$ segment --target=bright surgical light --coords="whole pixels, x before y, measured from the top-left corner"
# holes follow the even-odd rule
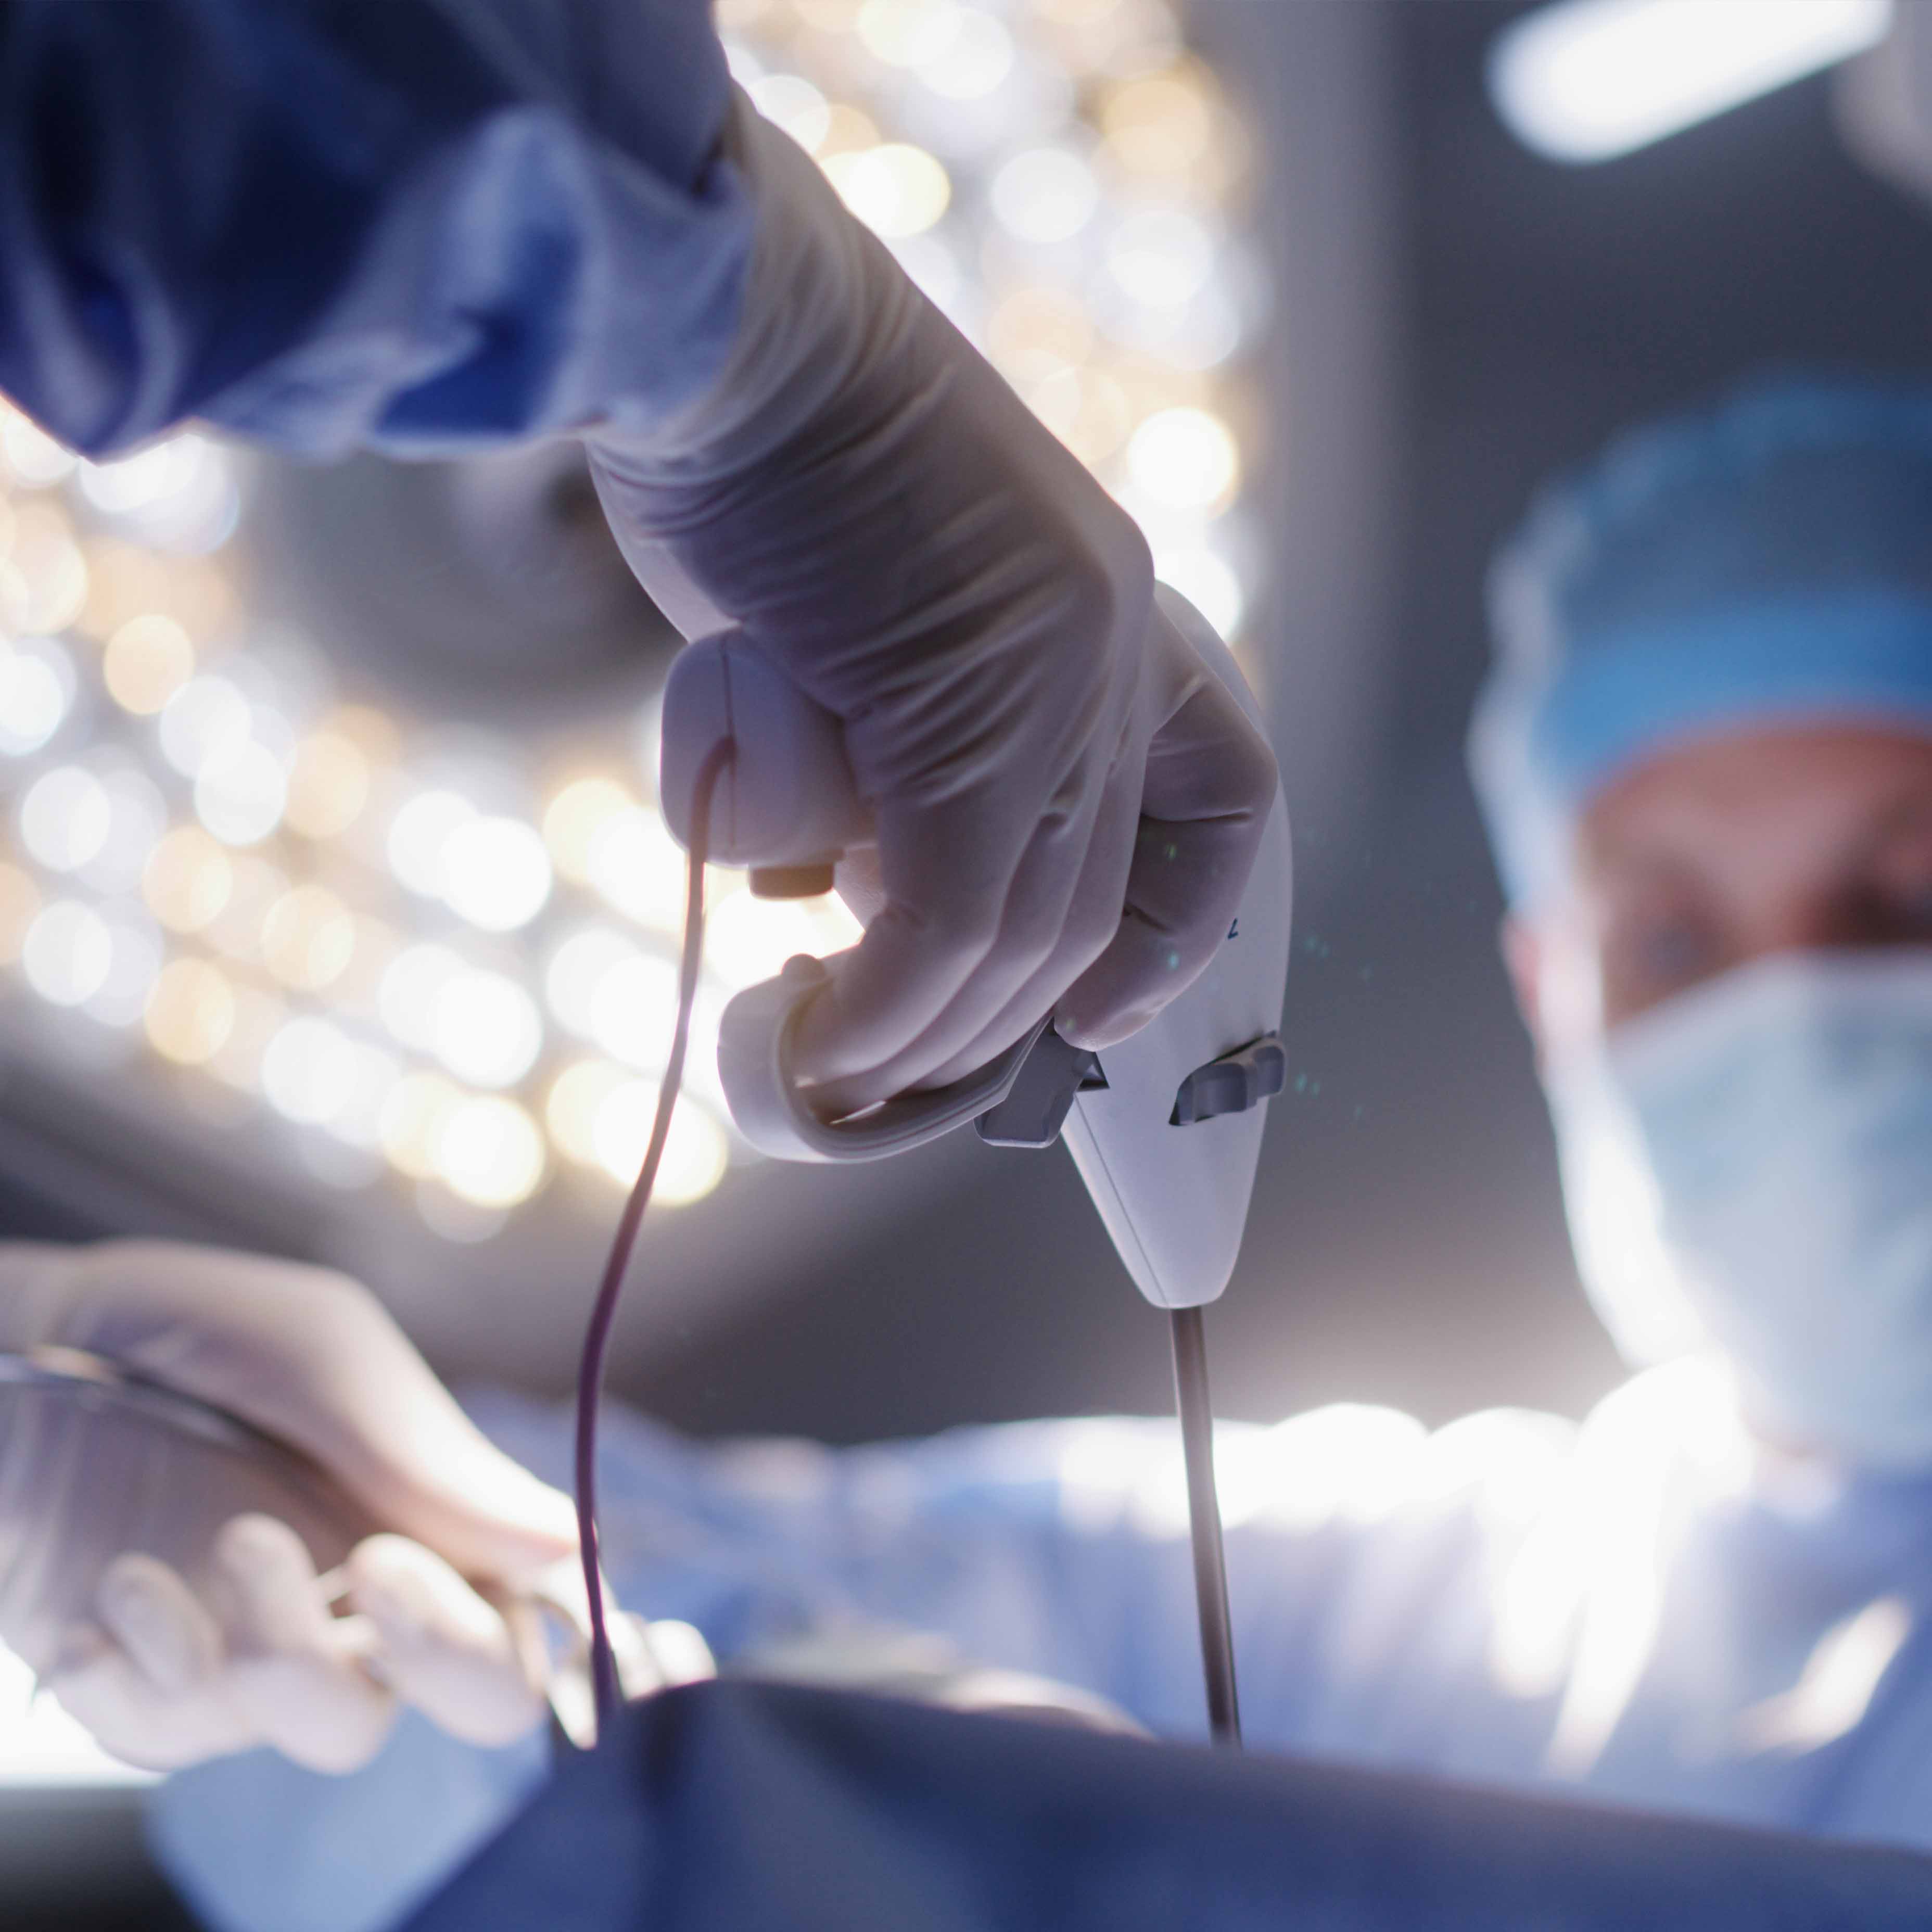
[[[468,820],[454,826],[442,845],[442,898],[451,909],[467,921],[489,932],[506,932],[527,925],[544,907],[553,884],[550,865],[542,840],[534,828],[513,818],[489,817]]]
[[[1232,434],[1220,419],[1204,410],[1178,406],[1156,412],[1145,419],[1136,430],[1127,448],[1127,465],[1132,482],[1153,502],[1173,512],[1210,512],[1223,505],[1238,481],[1238,451]]]
[[[152,613],[136,616],[119,627],[106,645],[102,667],[104,680],[112,699],[127,711],[142,716],[158,713],[194,674],[194,649],[185,629],[172,617]]]
[[[544,1144],[541,1131],[527,1112],[512,1101],[496,1096],[466,1099],[454,1106],[440,1124],[433,1148],[436,1176],[458,1197],[476,1208],[507,1209],[527,1198],[542,1181],[544,1170]]]
[[[606,926],[592,926],[578,930],[560,944],[550,956],[545,972],[545,992],[553,1011],[566,1027],[579,1035],[589,1036],[593,1030],[592,1013],[598,988],[612,968],[637,956],[637,949],[620,934]]]
[[[728,1144],[722,1130],[703,1108],[686,1097],[674,1112],[652,1198],[664,1205],[686,1204],[710,1193],[722,1178],[728,1162]],[[611,1090],[598,1107],[591,1132],[596,1163],[616,1184],[627,1187],[634,1180],[647,1149],[660,1093],[654,1082],[634,1079]]]
[[[320,1018],[303,1017],[289,1021],[274,1036],[263,1056],[260,1078],[269,1104],[286,1118],[304,1124],[320,1125],[344,1109],[354,1096],[356,1066],[352,1043],[335,1027]]]
[[[37,750],[46,743],[63,722],[74,694],[75,682],[71,662],[59,646],[50,640],[35,639],[10,650],[0,649],[0,751],[18,757]]]
[[[266,838],[280,823],[286,801],[286,778],[280,763],[266,746],[249,741],[209,760],[200,767],[194,789],[195,808],[199,819],[215,836],[231,846],[247,846]]]
[[[1238,632],[1245,610],[1240,578],[1223,557],[1204,546],[1190,546],[1156,554],[1155,575],[1188,598],[1223,639]]]
[[[1045,244],[1066,241],[1085,226],[1099,206],[1100,188],[1090,166],[1078,154],[1060,147],[1047,146],[1025,150],[1007,161],[994,177],[989,193],[994,216],[1009,232],[1024,242]]]
[[[226,907],[235,886],[235,867],[225,848],[199,826],[183,826],[166,833],[155,846],[143,868],[142,891],[149,908],[164,925],[179,932],[200,932],[219,917]]]
[[[589,880],[612,906],[640,922],[674,932],[680,928],[686,887],[686,856],[655,813],[634,806],[614,814],[601,824],[589,843],[585,867]]]
[[[756,77],[747,84],[747,90],[759,112],[781,128],[808,152],[814,152],[824,140],[830,125],[830,107],[822,92],[811,82],[796,75],[780,73]]]
[[[27,792],[20,808],[20,837],[30,854],[44,867],[62,872],[74,872],[99,854],[108,842],[112,824],[112,802],[105,787],[92,772],[76,766],[62,766],[43,774]]]
[[[439,1010],[446,992],[468,969],[460,957],[447,948],[433,943],[422,943],[408,947],[392,959],[382,975],[376,1001],[380,1018],[392,1034],[404,1045],[432,1048]]]
[[[851,212],[884,238],[891,240],[917,235],[933,226],[945,213],[951,198],[950,182],[944,166],[932,155],[914,145],[895,142],[828,158],[824,170]]]
[[[176,960],[160,971],[147,1002],[145,1016],[148,1037],[157,1052],[169,1060],[183,1065],[200,1065],[212,1059],[226,1042],[235,1023],[236,1003],[231,984],[218,968],[202,960],[185,958]]]
[[[104,921],[110,940],[107,971],[82,1005],[90,1016],[104,1024],[124,1028],[140,1022],[162,965],[159,935],[152,924],[138,908],[121,908]]]
[[[46,1000],[62,1006],[77,1006],[98,993],[108,981],[114,962],[114,938],[105,921],[92,908],[72,900],[56,900],[44,908],[28,930],[22,946],[22,964],[29,984]]]
[[[1576,164],[1607,160],[1635,150],[1867,49],[1885,38],[1892,20],[1892,0],[1559,0],[1510,26],[1497,39],[1489,60],[1488,86],[1498,115],[1524,144],[1552,160]]]
[[[454,791],[440,789],[419,793],[398,808],[392,820],[387,842],[387,854],[392,868],[406,888],[424,897],[440,897],[446,884],[448,848],[454,832],[478,816],[476,808],[466,798]]]
[[[435,994],[427,1023],[429,1048],[450,1072],[472,1086],[496,1089],[513,1085],[530,1069],[542,1048],[544,1030],[536,1005],[520,986],[503,974],[473,968],[454,973]]]
[[[250,707],[241,692],[227,680],[212,675],[194,677],[169,698],[160,714],[158,730],[163,755],[177,771],[188,777],[196,776],[210,762],[236,752],[249,742],[252,721]]]
[[[638,954],[613,964],[601,977],[591,996],[589,1012],[590,1035],[608,1054],[631,1066],[653,1071],[662,1068],[668,1054],[676,1004],[677,973],[668,961]]]

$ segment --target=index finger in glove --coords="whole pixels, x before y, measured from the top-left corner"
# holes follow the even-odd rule
[[[1222,648],[1191,605],[1161,586],[1142,671],[1142,736],[1127,744],[1111,774],[1059,946],[968,1044],[934,1072],[934,1081],[959,1080],[980,1066],[1051,1009],[1062,1037],[1090,1050],[1114,1043],[1137,1030],[1192,982],[1215,956],[1237,911],[1268,823],[1278,781],[1274,758],[1259,728],[1206,658]]]
[[[222,1676],[224,1646],[214,1618],[173,1570],[149,1556],[127,1552],[109,1564],[96,1588],[94,1607],[100,1624],[68,1632],[58,1658],[42,1678],[43,1686],[105,1750],[132,1764],[155,1771],[171,1770],[248,1748],[258,1741],[253,1726],[230,1698]]]
[[[946,1056],[944,1048],[920,1055],[918,1045],[936,1028],[962,1024],[959,1005],[993,956],[1000,950],[1010,892],[1024,857],[1033,857],[1034,896],[1054,904],[1070,892],[1081,856],[1079,843],[1060,854],[1027,850],[1040,815],[1036,807],[983,796],[908,808],[901,801],[882,802],[879,814],[878,865],[886,903],[802,1016],[795,1044],[795,1065],[807,1083],[831,1087],[843,1112],[916,1082]],[[974,1031],[1003,1002],[993,997],[965,1022]]]
[[[344,1565],[352,1607],[375,1628],[374,1662],[394,1693],[458,1739],[485,1748],[502,1747],[527,1734],[542,1720],[545,1708],[535,1671],[502,1615],[434,1552],[408,1539],[386,1533],[366,1539],[352,1551]]]
[[[226,1524],[215,1543],[218,1602],[228,1659],[224,1674],[231,1699],[262,1738],[297,1763],[322,1772],[344,1773],[366,1765],[382,1748],[394,1720],[397,1700],[364,1670],[361,1659],[368,1649],[368,1632],[331,1614],[305,1547],[292,1529],[271,1517],[245,1515]]]
[[[1114,1044],[1136,1032],[1191,983],[1214,958],[1236,915],[1266,830],[1280,776],[1268,740],[1231,689],[1202,664],[1149,744],[1138,832],[1119,927],[1111,943],[1058,1002],[1056,1029],[1072,1043],[1094,1051]],[[1169,613],[1205,625],[1182,601],[1163,591],[1162,626]],[[1161,652],[1194,653],[1180,632],[1168,627]]]

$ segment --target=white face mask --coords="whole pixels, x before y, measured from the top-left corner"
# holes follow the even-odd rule
[[[1618,1028],[1594,1048],[1562,1055],[1546,1074],[1578,1264],[1594,1305],[1626,1354],[1648,1360],[1714,1341],[1736,1368],[1748,1410],[1780,1433],[1857,1464],[1899,1468],[1932,1466],[1932,951],[1778,956],[1736,970]]]

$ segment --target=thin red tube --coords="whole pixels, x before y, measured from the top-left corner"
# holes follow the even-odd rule
[[[704,918],[704,872],[712,799],[718,778],[736,754],[734,742],[728,737],[714,744],[700,766],[694,787],[677,1009],[674,1034],[646,1151],[619,1222],[586,1327],[578,1376],[575,1437],[575,1502],[591,1629],[592,1677],[600,1735],[623,1700],[610,1642],[598,1554],[596,1465],[598,1412],[610,1332],[641,1223],[652,1196],[680,1089],[702,958]]]

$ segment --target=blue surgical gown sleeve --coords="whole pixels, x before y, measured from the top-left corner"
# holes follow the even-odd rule
[[[136,5],[13,0],[0,10],[0,388],[64,442],[94,455],[125,447],[191,416],[302,454],[448,452],[608,421],[647,427],[695,393],[721,368],[736,320],[752,224],[743,182],[719,151],[730,83],[704,0],[148,0]]]

